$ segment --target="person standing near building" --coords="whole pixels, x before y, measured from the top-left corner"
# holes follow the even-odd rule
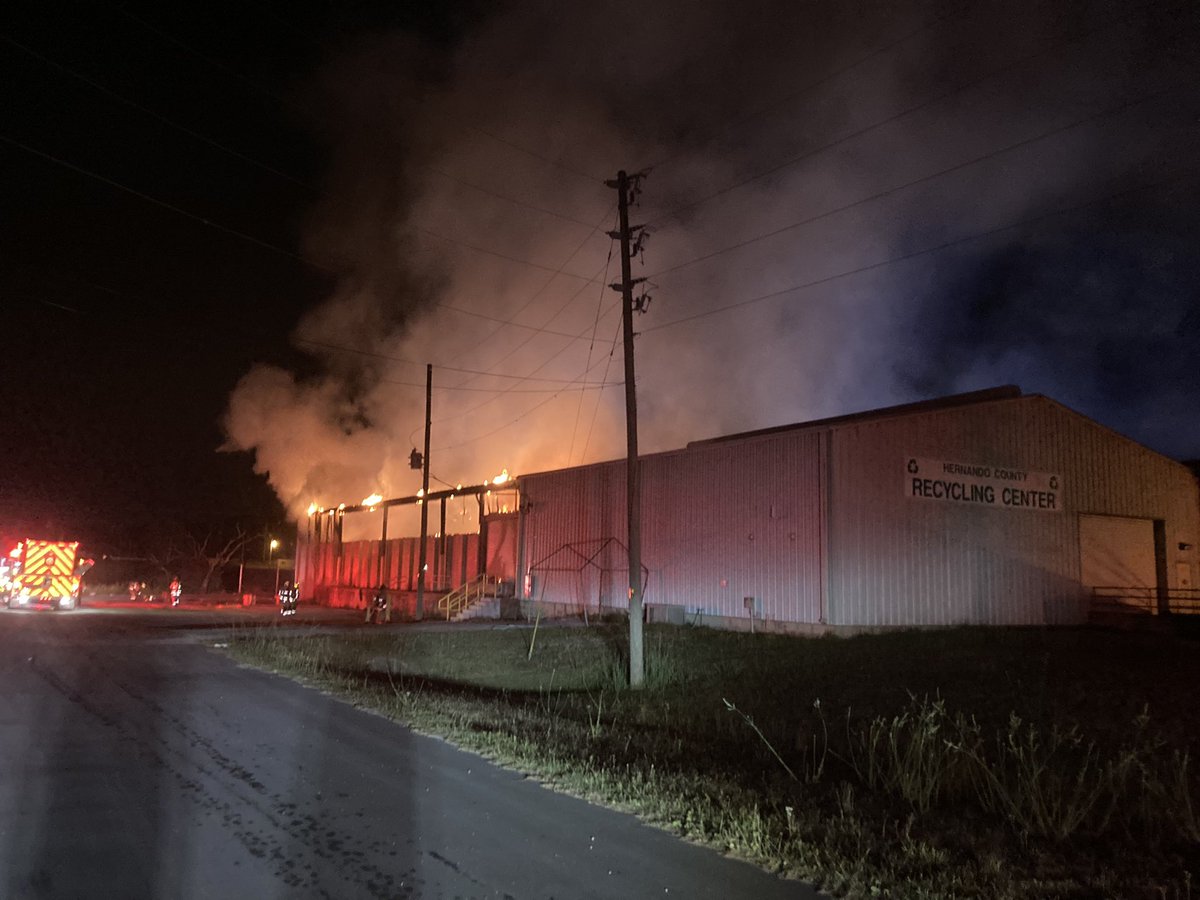
[[[294,615],[297,610],[299,595],[299,588],[290,581],[286,581],[280,589],[277,596],[281,614],[284,616]]]
[[[390,623],[391,618],[390,609],[390,597],[386,585],[381,583],[367,606],[365,622],[370,625],[374,621],[377,625],[386,622]]]

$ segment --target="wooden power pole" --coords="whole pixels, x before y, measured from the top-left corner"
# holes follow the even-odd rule
[[[627,533],[628,551],[630,652],[629,681],[631,689],[644,687],[645,670],[644,661],[642,573],[640,539],[640,484],[637,430],[638,426],[635,381],[633,315],[634,309],[633,284],[645,280],[631,278],[631,232],[641,230],[643,226],[630,227],[628,216],[629,201],[641,178],[641,173],[630,176],[622,169],[614,180],[605,183],[618,191],[619,230],[608,234],[620,240],[622,281],[610,286],[622,294],[622,309],[627,440]]]

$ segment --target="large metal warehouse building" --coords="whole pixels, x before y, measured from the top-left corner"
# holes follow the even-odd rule
[[[1195,598],[1200,511],[1196,479],[1189,469],[1099,425],[1046,397],[1001,388],[924,403],[695,442],[681,450],[643,457],[640,465],[645,599],[651,616],[737,627],[771,627],[803,631],[964,624],[1064,624],[1085,621],[1096,603],[1114,600],[1155,613]],[[616,461],[521,477],[520,567],[530,599],[555,609],[625,607],[625,461]]]
[[[1189,611],[1197,602],[1200,497],[1192,471],[1047,398],[1008,387],[830,419],[693,442],[684,448],[640,459],[643,575],[648,618],[731,627],[815,632],[963,624],[1028,625],[1082,623],[1098,610]],[[525,615],[592,614],[627,608],[625,460],[519,476],[519,501],[484,511],[479,535],[430,538],[429,552],[446,590],[468,582],[477,572],[509,587]],[[340,512],[328,511],[332,527],[310,528],[301,563],[307,596],[336,605],[358,605],[365,590],[382,582],[403,595],[415,586],[416,538],[386,539],[386,518],[381,540],[341,543]]]

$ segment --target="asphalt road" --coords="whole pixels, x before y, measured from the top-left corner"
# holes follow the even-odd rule
[[[558,794],[436,739],[428,738],[279,677],[240,667],[209,647],[229,620],[254,615],[254,611],[191,611],[160,609],[85,609],[74,613],[0,612],[0,896],[7,898],[376,898],[813,898],[816,892],[640,824],[634,818]]]

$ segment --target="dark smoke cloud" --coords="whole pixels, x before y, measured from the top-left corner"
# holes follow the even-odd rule
[[[1200,369],[1195,356],[1200,340],[1200,263],[1188,238],[1188,219],[1166,209],[1138,205],[1128,209],[1107,210],[1069,228],[1025,235],[993,250],[962,261],[927,298],[917,323],[923,334],[922,355],[901,369],[913,392],[926,395],[973,389],[1008,380],[1047,394],[1169,454],[1188,458],[1197,453],[1195,410],[1200,399]]]
[[[336,275],[328,301],[303,315],[294,335],[326,375],[310,379],[265,366],[250,371],[232,396],[226,425],[231,446],[250,450],[289,509],[415,491],[418,476],[406,464],[422,427],[424,362],[436,364],[433,473],[451,482],[476,481],[500,470],[531,471],[620,455],[624,443],[622,391],[573,390],[568,380],[621,380],[611,241],[615,196],[602,179],[653,164],[632,219],[653,226],[637,275],[650,275],[651,311],[638,319],[638,381],[643,449],[668,449],[694,438],[861,409],[989,383],[1025,382],[1165,450],[1200,454],[1200,427],[1170,417],[1198,399],[1181,351],[1195,338],[1195,320],[1184,315],[1198,281],[1181,235],[1195,235],[1195,181],[1171,182],[1176,199],[1137,190],[1196,158],[1195,12],[1156,4],[677,2],[514,5],[489,17],[448,50],[403,33],[365,34],[341,47],[316,80],[317,109],[332,161],[323,201],[315,208],[306,250]],[[1124,191],[1122,204],[1095,207],[1097,199]]]

